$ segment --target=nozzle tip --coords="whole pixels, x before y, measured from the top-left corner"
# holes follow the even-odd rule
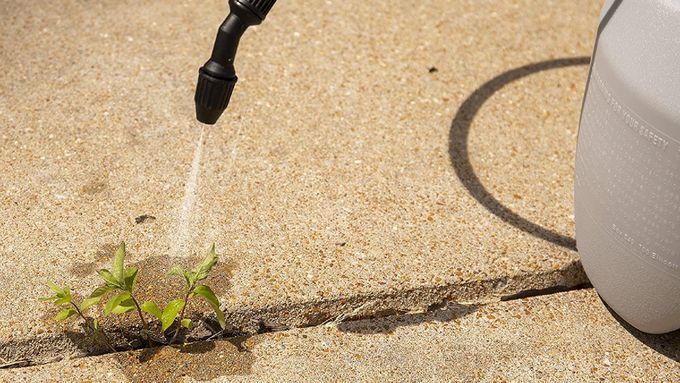
[[[196,117],[198,121],[204,124],[210,125],[214,125],[222,114],[224,110],[209,109],[203,106],[196,104]]]
[[[195,96],[196,112],[197,120],[203,123],[212,125],[216,123],[219,118],[226,109],[237,80],[236,78],[226,80],[215,77],[207,73],[202,68],[199,73]]]

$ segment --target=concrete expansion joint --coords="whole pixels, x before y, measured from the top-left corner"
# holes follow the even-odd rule
[[[246,308],[225,313],[231,327],[224,331],[194,337],[188,344],[217,340],[226,340],[236,345],[240,350],[249,351],[243,347],[245,341],[256,335],[286,331],[295,328],[309,328],[323,326],[334,326],[340,329],[354,321],[377,320],[392,317],[411,323],[421,323],[431,321],[450,321],[476,311],[482,307],[494,303],[588,288],[590,284],[578,265],[572,268],[545,273],[534,274],[530,273],[498,278],[455,283],[450,285],[422,287],[403,291],[375,293],[365,295],[254,309]],[[77,345],[63,346],[75,342],[64,334],[54,334],[46,338],[35,337],[18,342],[10,342],[0,345],[0,369],[16,368],[54,363],[64,359],[76,359],[114,353],[104,349],[90,350],[74,349]],[[117,329],[112,335],[119,340],[133,338],[136,333],[134,327]],[[119,353],[150,348],[144,345],[132,345],[116,341],[116,348],[121,348]],[[15,353],[9,355],[7,350],[23,350],[22,354]],[[204,319],[210,320],[207,314]]]

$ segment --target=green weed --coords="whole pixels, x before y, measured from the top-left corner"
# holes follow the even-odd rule
[[[205,279],[218,261],[214,243],[204,259],[190,271],[185,271],[175,265],[168,274],[183,278],[184,286],[180,298],[169,301],[162,310],[154,301],[145,301],[141,305],[135,296],[135,286],[139,270],[135,267],[125,267],[125,243],[121,242],[115,253],[111,270],[105,269],[97,270],[104,283],[78,304],[74,301],[69,287],[60,287],[50,281],[48,285],[55,295],[39,299],[64,307],[56,316],[55,320],[64,320],[75,315],[83,320],[93,339],[106,345],[110,350],[115,351],[108,337],[96,318],[86,315],[86,312],[97,306],[103,305],[103,316],[120,315],[135,311],[141,323],[143,336],[149,343],[153,343],[153,339],[162,339],[151,333],[149,323],[144,313],[148,314],[160,322],[161,335],[168,339],[168,344],[175,343],[182,327],[190,329],[194,326],[191,319],[185,317],[186,307],[191,298],[200,297],[206,300],[215,312],[221,328],[225,329],[225,318],[218,299],[210,287],[199,283]],[[164,335],[176,323],[175,329],[170,337]]]

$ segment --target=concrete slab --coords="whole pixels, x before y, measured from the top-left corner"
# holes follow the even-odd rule
[[[144,382],[207,380],[217,382],[336,381],[474,382],[593,382],[597,381],[636,382],[673,382],[680,376],[680,331],[660,336],[646,335],[634,330],[629,331],[612,317],[592,290],[581,290],[482,306],[456,306],[438,309],[428,313],[403,315],[375,320],[363,320],[341,324],[258,335],[243,341],[204,343],[181,351],[174,349],[149,350],[73,360],[0,373],[0,378],[15,382],[30,381],[77,381]]]
[[[194,195],[187,191],[201,128],[193,121],[193,91],[197,67],[207,58],[217,26],[227,11],[223,0],[82,2],[32,0],[0,4],[0,208],[4,215],[0,227],[0,356],[9,361],[24,358],[37,361],[85,352],[74,334],[80,330],[52,322],[50,311],[34,300],[47,292],[45,283],[51,280],[84,293],[97,286],[96,269],[107,265],[114,243],[127,240],[131,261],[142,267],[142,296],[168,300],[153,291],[166,287],[162,276],[172,263],[186,262],[215,242],[225,262],[212,283],[223,299],[231,323],[244,330],[256,328],[262,319],[292,326],[315,324],[368,303],[369,311],[418,309],[446,299],[479,302],[524,290],[576,285],[586,281],[573,245],[572,188],[573,159],[579,107],[600,0],[545,3],[537,0],[512,1],[428,0],[406,7],[400,2],[293,0],[278,3],[265,24],[246,33],[237,62],[240,79],[232,104],[219,125],[205,131]]]

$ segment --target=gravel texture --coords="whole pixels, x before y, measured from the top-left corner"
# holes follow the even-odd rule
[[[129,261],[141,267],[141,296],[166,302],[170,297],[163,275],[173,263],[188,263],[215,241],[223,262],[211,283],[222,299],[232,325],[251,332],[263,319],[287,326],[313,325],[366,304],[370,313],[419,309],[446,300],[483,303],[524,290],[578,285],[586,281],[573,246],[572,186],[578,114],[600,1],[554,1],[426,0],[405,7],[403,2],[288,0],[277,4],[264,24],[246,32],[236,63],[240,79],[229,109],[218,125],[207,129],[189,222],[181,223],[186,185],[201,129],[194,121],[193,92],[198,68],[208,57],[215,31],[227,11],[224,0],[148,1],[28,1],[0,3],[0,170],[0,281],[0,357],[9,361],[24,359],[40,361],[86,353],[75,324],[54,323],[52,310],[35,299],[47,293],[46,281],[69,285],[79,294],[86,294],[98,284],[96,269],[107,266],[115,244],[124,239],[130,251]]]

